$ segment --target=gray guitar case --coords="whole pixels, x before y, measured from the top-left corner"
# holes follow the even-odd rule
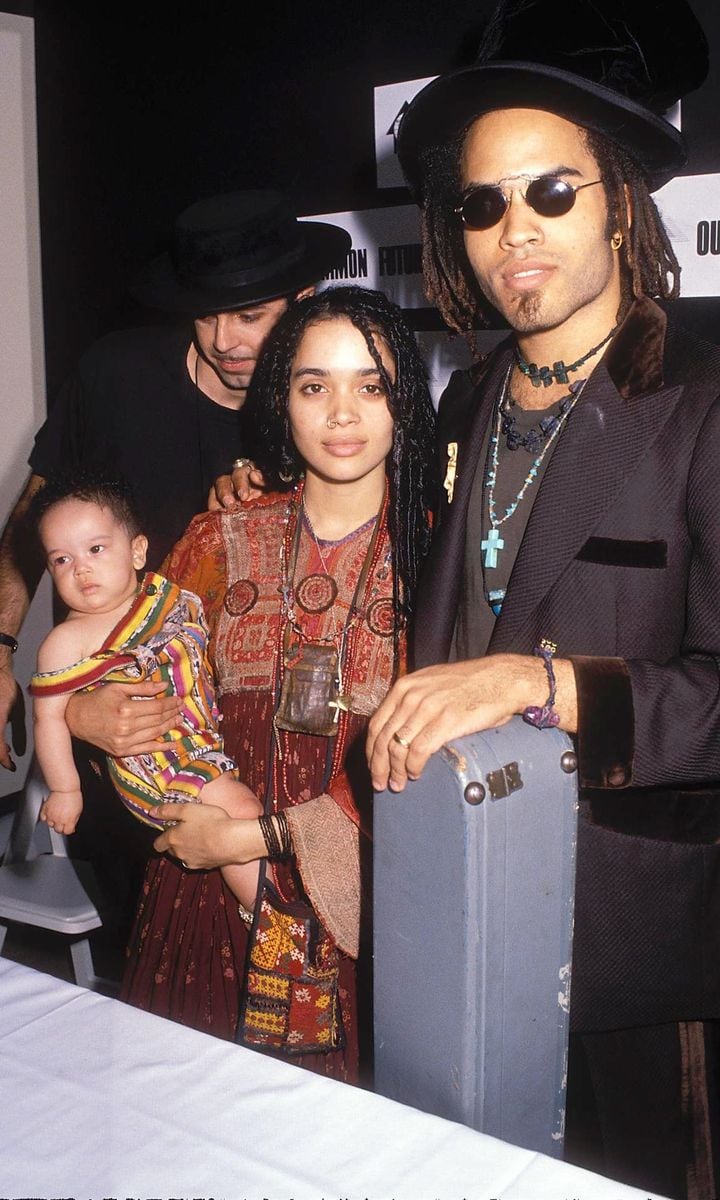
[[[421,777],[399,794],[385,791],[374,798],[374,964],[375,1088],[383,1095],[547,1155],[562,1157],[565,1102],[577,813],[576,757],[569,737],[556,729],[538,730],[517,717],[503,727],[453,741],[432,757]]]

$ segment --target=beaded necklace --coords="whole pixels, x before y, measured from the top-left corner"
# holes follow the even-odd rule
[[[609,332],[601,342],[591,348],[587,353],[571,364],[567,364],[562,360],[556,361],[552,367],[545,365],[539,366],[535,363],[529,363],[524,357],[518,346],[515,347],[515,355],[518,368],[531,382],[534,388],[551,386],[554,381],[560,383],[569,383],[569,372],[575,372],[590,358],[606,345],[613,336],[617,329],[617,324]]]
[[[582,394],[586,380],[581,380],[571,384],[571,402],[560,414],[540,453],[536,456],[514,500],[507,506],[503,515],[499,518],[496,513],[494,493],[498,473],[499,459],[498,447],[502,428],[503,415],[512,367],[512,363],[506,375],[497,407],[495,429],[490,439],[490,450],[486,472],[485,487],[487,491],[489,528],[486,536],[481,543],[484,570],[496,568],[498,564],[498,556],[504,547],[504,540],[500,535],[499,529],[514,513],[537,476],[540,467],[550,447],[557,438]]]
[[[518,427],[516,415],[512,410],[517,405],[508,391],[501,407],[501,429],[508,451],[514,451],[521,448],[529,454],[537,455],[545,441],[550,437],[565,414],[572,407],[573,399],[572,391],[559,402],[557,412],[543,417],[534,425],[524,433]]]
[[[292,536],[288,537],[292,508],[289,507],[285,534],[280,545],[282,614],[287,623],[302,640],[320,643],[334,643],[339,651],[347,633],[357,621],[362,611],[361,601],[367,580],[375,563],[380,530],[386,513],[388,500],[387,489],[379,513],[372,520],[373,527],[364,561],[344,625],[339,624],[335,607],[338,589],[336,582],[330,574],[315,532],[304,504],[302,489],[298,487],[295,496],[295,525]],[[298,598],[295,576],[303,522],[311,536],[323,569],[323,574],[307,576],[303,585],[315,584],[325,591],[327,599],[322,603],[315,603],[313,609],[317,612],[325,611],[330,607],[335,630],[325,636],[319,635],[309,638],[299,622],[295,605]],[[355,531],[354,536],[372,522],[368,521],[366,525]]]
[[[389,497],[387,486],[385,496],[376,521],[339,645],[336,640],[337,631],[325,637],[314,637],[313,642],[334,642],[338,647],[339,691],[343,702],[337,708],[338,731],[336,737],[327,737],[325,784],[336,775],[345,754],[350,697],[341,696],[342,678],[350,681],[354,678],[359,626],[367,608],[367,595],[384,549]],[[287,509],[286,525],[280,549],[281,587],[281,618],[279,626],[276,665],[276,696],[280,695],[285,668],[285,650],[290,630],[305,638],[297,618],[293,580],[303,514],[302,500],[303,484],[301,480]],[[274,740],[276,752],[272,757],[271,811],[278,811],[278,801],[282,795],[285,804],[294,804],[299,801],[291,792],[287,776],[292,734],[276,727]],[[308,522],[322,564],[325,569],[325,562],[312,527]]]

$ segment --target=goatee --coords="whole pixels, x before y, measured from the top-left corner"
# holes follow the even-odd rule
[[[527,294],[521,298],[516,309],[511,322],[513,328],[519,332],[530,332],[539,328],[541,323],[539,318],[542,304],[542,296],[539,290]]]

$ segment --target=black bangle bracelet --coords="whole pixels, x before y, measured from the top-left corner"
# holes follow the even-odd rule
[[[282,858],[290,858],[293,852],[291,835],[287,818],[285,811],[282,811],[277,814],[277,819],[280,835],[280,839],[282,850]]]
[[[291,839],[287,819],[284,813],[280,813],[273,815],[263,815],[258,818],[267,851],[267,858],[271,861],[281,861],[289,857],[292,852]],[[279,836],[275,823],[275,819],[280,832]]]
[[[278,858],[281,850],[280,845],[271,815],[263,815],[259,817],[259,822],[265,843],[268,859],[272,861]]]

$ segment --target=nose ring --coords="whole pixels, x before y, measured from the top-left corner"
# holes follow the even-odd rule
[[[334,429],[337,425],[337,421],[333,419],[328,418],[326,422],[328,429]]]

